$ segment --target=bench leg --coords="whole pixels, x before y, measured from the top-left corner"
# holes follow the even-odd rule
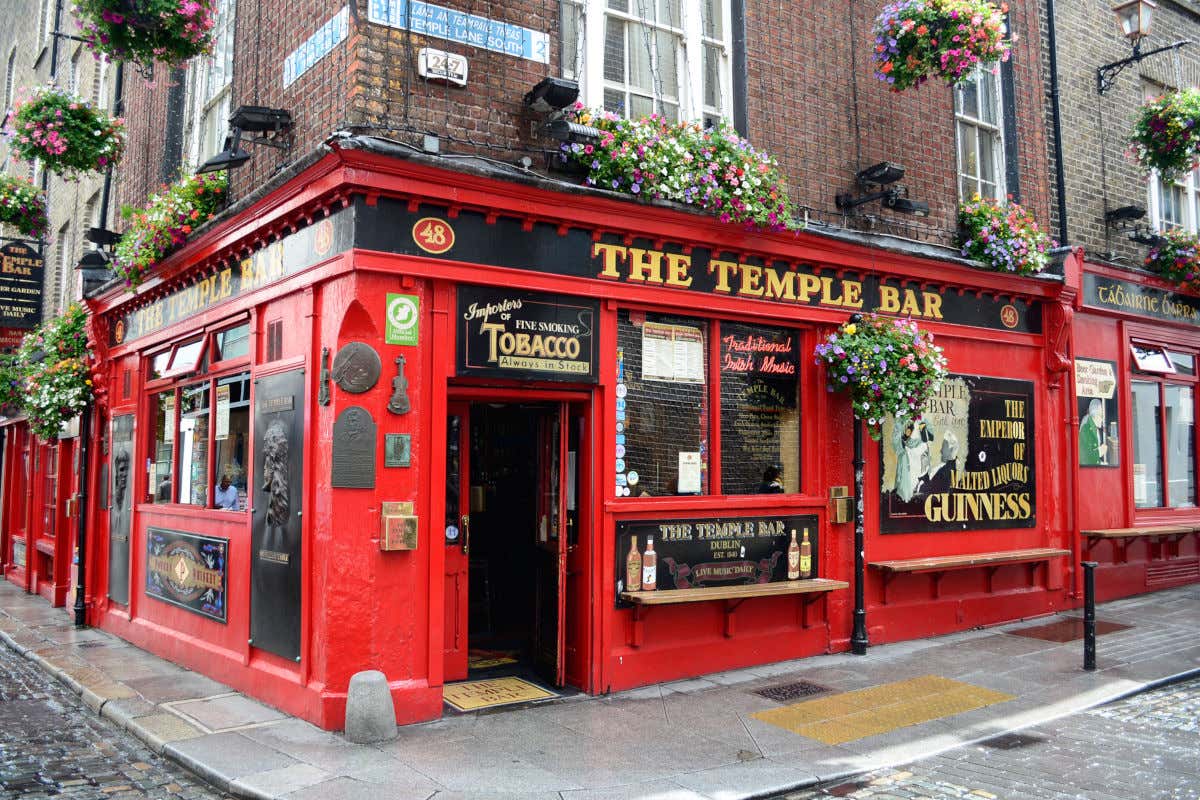
[[[932,599],[940,599],[941,593],[940,585],[944,573],[939,571],[930,572],[931,582],[931,595]]]
[[[630,630],[629,643],[631,647],[639,647],[643,644],[644,638],[644,619],[645,611],[643,606],[639,605],[635,605],[633,609],[633,617],[630,624]]]

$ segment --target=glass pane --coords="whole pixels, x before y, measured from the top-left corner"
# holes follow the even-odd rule
[[[985,69],[979,68],[978,73],[979,77],[978,84],[980,113],[979,114],[980,119],[989,124],[994,125],[998,123],[998,93],[997,76]]]
[[[608,0],[608,7],[615,10],[623,12],[629,12],[629,0]]]
[[[248,444],[250,407],[249,400],[249,373],[242,374],[218,380],[214,422],[215,428],[215,451],[214,474],[217,483],[214,489],[214,507],[229,510],[246,510],[249,487],[248,483],[247,448]]]
[[[629,117],[635,119],[642,117],[648,116],[656,111],[654,103],[652,98],[635,95],[630,95]]]
[[[161,377],[168,367],[172,353],[169,349],[152,357],[151,362],[149,379],[152,380]]]
[[[625,83],[625,23],[612,17],[606,19],[606,28],[604,52],[604,79],[620,83]]]
[[[658,20],[660,24],[667,25],[676,28],[682,27],[681,16],[681,0],[659,0],[659,4]]]
[[[722,322],[720,329],[721,433],[721,490],[722,494],[798,493],[800,472],[799,335],[790,329]]]
[[[994,139],[987,131],[978,130],[980,179],[986,182],[996,182]]]
[[[1168,475],[1168,505],[1173,508],[1189,508],[1195,505],[1194,408],[1193,391],[1191,387],[1167,384],[1165,388],[1166,408]]]
[[[175,350],[174,356],[171,360],[169,370],[194,369],[200,354],[203,344],[203,339],[197,339],[193,341],[179,345]]]
[[[1132,344],[1131,350],[1138,370],[1145,372],[1168,373],[1175,373],[1173,361],[1169,358],[1165,349],[1161,347],[1147,346]]]
[[[605,110],[624,116],[626,112],[625,94],[621,91],[612,89],[605,89],[603,95],[603,106]]]
[[[246,357],[249,353],[249,324],[245,324],[216,333],[214,339],[215,351],[212,360],[216,361]]]
[[[176,502],[204,506],[208,503],[208,450],[209,394],[208,383],[183,388],[180,393],[179,456],[179,489]]]
[[[662,114],[669,120],[678,120],[680,117],[680,113],[679,106],[674,103],[667,102],[662,104]]]
[[[978,186],[976,181],[968,177],[962,177],[960,184],[960,195],[963,200],[970,200],[975,194],[979,192]]]
[[[1135,505],[1140,508],[1162,506],[1161,443],[1161,430],[1159,385],[1155,383],[1132,381],[1132,409],[1134,458],[1133,473]]]
[[[654,39],[651,35],[651,29],[646,26],[638,24],[631,24],[628,28],[631,39],[629,46],[629,85],[651,93],[655,88],[651,50],[654,46]]]
[[[979,177],[979,168],[976,135],[976,128],[967,124],[959,123],[960,149],[960,162],[959,169],[962,174],[974,177]]]
[[[703,101],[706,108],[722,109],[720,78],[721,57],[719,48],[706,44],[703,48]]]
[[[148,466],[148,491],[154,503],[164,503],[171,502],[172,492],[172,456],[176,423],[175,397],[173,389],[153,395],[150,402],[154,438]]]
[[[678,69],[678,56],[681,39],[671,34],[659,31],[657,42],[658,72],[659,81],[656,88],[664,98],[675,98],[680,96]]]
[[[618,315],[618,379],[626,388],[626,397],[617,401],[617,496],[654,496],[707,493],[707,322],[696,319],[621,310]]]
[[[569,2],[563,2],[562,7],[561,63],[563,76],[567,78],[577,78],[580,70],[580,60],[582,56],[582,49],[579,42],[581,15],[581,8]]]
[[[1177,374],[1186,375],[1195,375],[1195,357],[1189,354],[1167,351],[1171,361],[1175,365]]]
[[[715,39],[723,39],[723,3],[713,0],[704,0],[702,4],[702,28],[704,36]]]
[[[957,93],[960,101],[959,106],[959,110],[961,114],[974,118],[979,118],[978,103],[979,98],[977,82],[973,80],[969,80]]]

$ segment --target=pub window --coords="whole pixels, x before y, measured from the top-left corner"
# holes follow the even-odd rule
[[[147,491],[152,502],[159,503],[171,502],[172,492],[173,452],[176,429],[175,404],[175,390],[169,390],[151,395],[150,400],[151,428],[153,437],[148,467]]]
[[[207,477],[210,405],[208,382],[182,388],[180,393],[179,452],[179,488],[176,501],[183,504],[207,506],[209,483]]]
[[[793,329],[724,322],[720,325],[720,466],[722,495],[799,492],[800,467],[799,332]]]
[[[1135,506],[1139,508],[1194,508],[1196,503],[1195,453],[1194,432],[1196,367],[1195,355],[1150,345],[1134,344],[1133,348],[1135,360],[1135,375],[1131,383],[1131,414],[1133,425],[1133,477]]]
[[[211,360],[215,362],[247,357],[249,353],[249,325],[246,323],[217,332],[214,336]]]
[[[616,405],[617,425],[617,496],[694,495],[708,493],[707,472],[707,363],[708,323],[704,320],[621,309],[618,314],[618,384]]]

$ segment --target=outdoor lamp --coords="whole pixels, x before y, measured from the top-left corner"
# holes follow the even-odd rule
[[[250,154],[240,149],[241,133],[240,129],[233,128],[230,134],[226,137],[222,151],[208,159],[196,170],[196,174],[200,174],[230,169],[236,169],[244,165],[251,158]]]
[[[545,132],[552,138],[563,142],[587,144],[598,144],[601,137],[600,130],[595,127],[572,122],[562,119],[557,119],[545,125]]]
[[[1117,18],[1118,26],[1123,36],[1131,41],[1136,49],[1141,39],[1149,35],[1154,10],[1157,6],[1153,0],[1125,0],[1112,9]]]
[[[196,170],[196,174],[239,168],[250,159],[250,154],[241,149],[242,142],[287,150],[291,148],[293,141],[293,121],[289,111],[259,106],[239,106],[229,118],[230,134],[226,137],[222,151],[207,160]],[[259,135],[243,139],[243,133],[254,133]]]
[[[554,77],[546,77],[533,87],[524,97],[525,104],[535,111],[543,114],[561,110],[572,104],[577,100],[579,93],[579,87],[576,81]]]
[[[1143,218],[1146,213],[1146,209],[1137,205],[1126,205],[1106,211],[1104,215],[1106,226],[1118,228],[1125,228],[1131,223]]]
[[[909,199],[907,187],[897,185],[887,187],[875,192],[856,197],[848,193],[835,195],[835,203],[838,209],[844,212],[849,212],[862,205],[879,199],[882,206],[894,212],[919,216],[928,216],[930,208],[928,203]]]
[[[80,274],[83,294],[87,296],[90,292],[112,280],[113,274],[109,267],[110,260],[106,253],[98,249],[93,249],[83,255],[76,267]]]
[[[869,185],[887,185],[895,182],[903,178],[905,174],[905,168],[901,165],[888,161],[884,161],[861,170],[855,175],[860,186]]]

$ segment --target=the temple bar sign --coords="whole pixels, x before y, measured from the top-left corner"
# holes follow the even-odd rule
[[[0,326],[23,329],[30,329],[37,326],[41,319],[44,264],[42,257],[35,249],[21,242],[9,242],[0,248]]]

